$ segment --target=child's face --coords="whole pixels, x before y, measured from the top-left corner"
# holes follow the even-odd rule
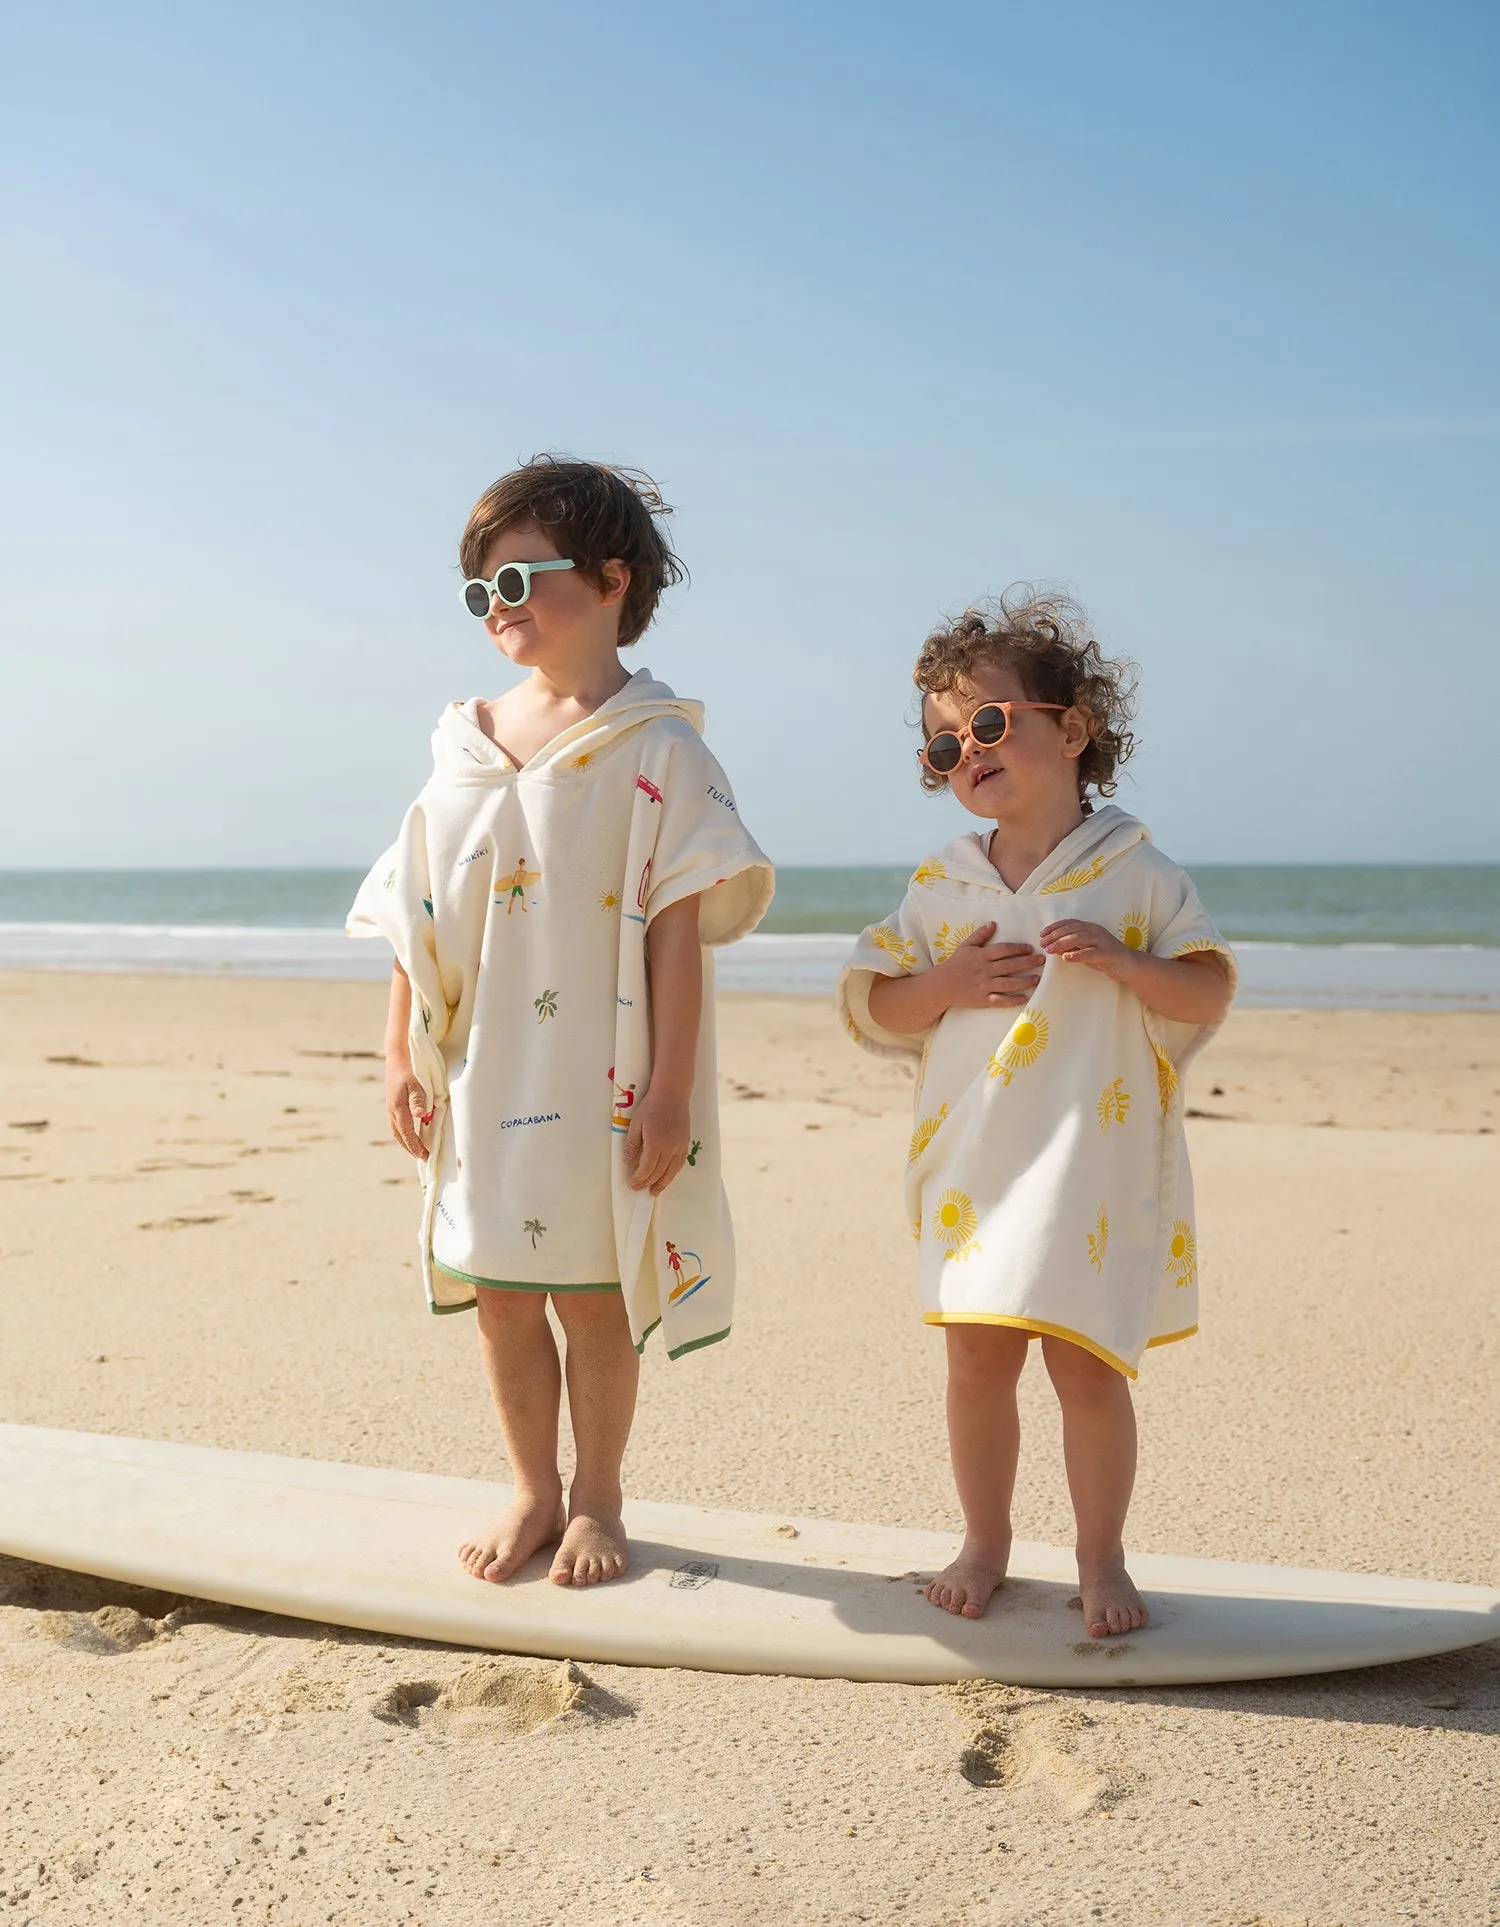
[[[1011,712],[1009,728],[1001,742],[989,748],[965,738],[963,759],[947,778],[952,793],[965,808],[981,818],[1018,822],[1077,801],[1077,761],[1088,741],[1085,723],[1078,711],[1023,709]],[[927,694],[923,703],[923,730],[927,740],[941,730],[962,730],[975,710],[984,703],[1027,702],[1027,692],[1014,672],[983,662],[976,664],[967,680],[948,692]]]
[[[520,667],[544,667],[617,646],[621,602],[629,583],[629,569],[622,563],[612,561],[604,564],[605,589],[600,591],[577,569],[532,575],[529,599],[518,607],[508,607],[494,599],[483,624],[503,654]],[[497,535],[484,553],[480,576],[492,581],[502,566],[512,562],[538,562],[562,559],[556,546],[534,523],[519,524]]]

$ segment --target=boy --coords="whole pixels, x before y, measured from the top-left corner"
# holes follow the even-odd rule
[[[595,463],[543,456],[499,480],[475,505],[459,545],[466,606],[525,679],[496,699],[451,704],[433,736],[435,768],[390,850],[362,885],[348,924],[351,935],[388,937],[397,952],[386,1033],[387,1107],[394,1135],[420,1163],[424,1196],[420,1242],[429,1303],[437,1313],[477,1307],[481,1353],[516,1482],[512,1508],[459,1549],[473,1576],[502,1583],[543,1546],[557,1543],[550,1576],[558,1584],[597,1584],[627,1570],[619,1470],[633,1417],[640,1350],[659,1323],[672,1358],[728,1335],[733,1297],[732,1234],[720,1176],[708,946],[737,940],[757,924],[773,894],[771,867],[739,821],[728,779],[701,741],[702,709],[619,660],[650,624],[661,592],[683,573],[659,526],[668,511],[648,479]],[[566,1369],[577,1464],[566,1502],[556,1456],[562,1370]],[[567,1342],[563,1368],[546,1315],[550,1298]],[[696,1264],[685,1279],[677,1254],[692,1251]]]

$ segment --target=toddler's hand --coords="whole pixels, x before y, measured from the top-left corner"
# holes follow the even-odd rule
[[[1065,962],[1083,964],[1118,982],[1127,976],[1140,952],[1131,949],[1099,924],[1075,920],[1063,920],[1047,926],[1038,939],[1043,950]]]
[[[388,1066],[386,1076],[386,1098],[388,1117],[393,1135],[404,1150],[420,1161],[427,1161],[429,1153],[419,1134],[421,1128],[432,1122],[432,1114],[425,1091],[408,1066]]]
[[[691,1143],[689,1101],[660,1094],[649,1088],[635,1106],[624,1150],[627,1165],[635,1167],[629,1180],[632,1190],[649,1190],[653,1196],[659,1196],[683,1169]]]
[[[950,1007],[988,1008],[1023,1005],[1039,982],[1044,959],[1027,943],[989,944],[997,925],[992,921],[977,928],[938,969],[944,973],[944,991]]]

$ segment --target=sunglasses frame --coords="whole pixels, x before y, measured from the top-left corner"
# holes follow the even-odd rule
[[[1070,705],[1026,701],[1004,702],[986,700],[975,706],[961,730],[940,730],[929,738],[918,752],[919,759],[928,770],[941,777],[949,777],[964,763],[966,742],[984,748],[995,748],[1010,734],[1012,713],[1019,710],[1045,710],[1066,712]],[[990,709],[1002,711],[1005,727],[991,742],[981,743],[971,730],[976,717]],[[949,737],[958,744],[958,756],[951,766],[945,769],[939,768],[931,762],[929,754],[933,744]]]
[[[483,620],[490,614],[493,601],[498,600],[504,608],[518,608],[529,600],[532,588],[532,576],[540,572],[571,570],[577,566],[571,558],[539,562],[508,562],[500,567],[491,582],[478,577],[464,581],[460,591],[465,608],[478,619]],[[519,571],[523,579],[523,593],[515,599],[508,598],[499,590],[499,578],[509,570]],[[479,588],[486,593],[485,608],[481,611],[474,609],[469,601],[469,590]]]

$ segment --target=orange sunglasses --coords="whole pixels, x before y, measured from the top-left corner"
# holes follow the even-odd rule
[[[920,759],[930,771],[942,775],[951,774],[963,760],[965,740],[979,747],[994,747],[1004,740],[1010,729],[1012,713],[1019,710],[1042,710],[1065,711],[1069,705],[1023,701],[1019,702],[986,702],[974,710],[964,728],[959,731],[941,731],[930,738],[918,753]]]

